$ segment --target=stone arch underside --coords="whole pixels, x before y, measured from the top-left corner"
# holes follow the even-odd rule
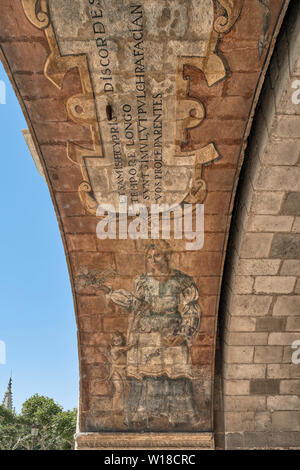
[[[117,0],[111,1],[2,0],[0,20],[0,43],[1,57],[22,106],[51,193],[64,243],[73,291],[78,330],[80,373],[79,430],[76,438],[78,448],[213,448],[215,428],[213,417],[214,389],[214,363],[219,297],[234,197],[253,114],[279,29],[289,2],[282,0],[263,2],[254,0],[175,2],[142,1],[135,5]],[[119,196],[126,196],[131,203],[143,203],[147,207],[155,201],[182,206],[204,204],[204,246],[200,249],[186,250],[186,240],[175,239],[171,231],[170,248],[155,241],[152,253],[160,252],[167,275],[162,279],[149,272],[150,257],[146,262],[144,241],[131,239],[103,240],[96,237],[96,228],[100,219],[95,213],[99,203],[114,203],[118,212],[122,213]],[[153,316],[164,322],[166,314],[170,314],[170,324],[165,324],[164,334],[155,326]],[[123,401],[131,403],[131,410],[125,409]],[[132,134],[125,133],[130,120]],[[162,402],[162,389],[168,398]]]
[[[263,87],[252,128],[238,190],[224,275],[220,314],[220,339],[222,351],[217,362],[221,367],[223,402],[216,414],[216,418],[223,433],[223,444],[227,449],[250,448],[300,448],[300,413],[299,408],[300,374],[296,342],[300,340],[299,325],[299,275],[300,237],[299,233],[300,197],[299,189],[300,173],[299,167],[300,147],[299,135],[300,123],[297,89],[300,71],[299,67],[300,25],[299,5],[295,3],[289,10],[282,27]],[[221,427],[219,412],[224,421]]]

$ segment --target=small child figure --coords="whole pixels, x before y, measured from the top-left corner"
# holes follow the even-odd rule
[[[113,407],[113,411],[119,411],[124,409],[124,402],[125,396],[128,386],[125,372],[127,361],[126,352],[134,345],[126,346],[126,343],[124,335],[118,331],[112,334],[112,343],[110,348],[107,353],[107,357],[110,364],[110,371],[109,378],[112,382],[114,386]]]

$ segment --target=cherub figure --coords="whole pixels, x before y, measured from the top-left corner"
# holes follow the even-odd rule
[[[126,377],[127,351],[133,347],[133,345],[126,345],[126,341],[124,336],[121,332],[117,331],[112,334],[112,343],[110,348],[106,354],[108,361],[110,364],[110,371],[108,379],[112,382],[114,387],[113,406],[113,410],[115,411],[124,410],[124,402],[125,396],[127,392],[128,387]]]

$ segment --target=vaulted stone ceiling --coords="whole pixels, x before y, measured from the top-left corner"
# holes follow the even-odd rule
[[[208,0],[144,1],[134,4],[126,0],[2,0],[0,20],[1,57],[21,103],[53,199],[65,248],[73,291],[78,330],[80,373],[79,447],[111,447],[111,439],[121,447],[214,447],[213,407],[215,339],[222,274],[235,191],[254,112],[276,37],[289,2],[282,0]],[[103,213],[96,207],[113,204],[122,220],[125,196],[129,204],[167,204],[171,207],[204,204],[204,245],[186,250],[186,239],[175,239],[172,231],[169,245],[155,241],[156,248],[147,249],[147,239],[125,239],[123,231],[117,240],[97,238],[96,230]],[[165,340],[158,327],[140,324],[139,315],[146,317],[150,311],[159,317],[170,310],[175,317],[188,319],[189,331],[180,326],[174,340]],[[168,276],[162,280],[149,273],[149,258],[159,254],[164,261]],[[156,419],[156,406],[163,387],[170,407]],[[180,418],[170,409],[172,401],[178,407]],[[126,397],[130,410],[121,402]]]

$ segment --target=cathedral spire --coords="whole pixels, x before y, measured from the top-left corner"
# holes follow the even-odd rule
[[[5,395],[4,396],[3,403],[2,403],[4,407],[11,411],[13,411],[13,406],[12,387],[12,378],[10,378]]]

